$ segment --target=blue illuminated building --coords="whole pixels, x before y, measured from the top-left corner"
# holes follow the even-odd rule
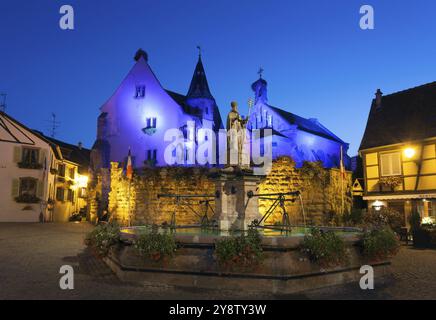
[[[169,129],[179,128],[187,138],[186,128],[188,121],[195,123],[195,129],[207,128],[217,132],[224,127],[218,107],[209,87],[202,60],[200,55],[186,96],[163,88],[149,65],[147,52],[139,49],[135,56],[135,64],[108,101],[103,104],[98,121],[97,138],[92,149],[91,161],[93,169],[109,168],[111,161],[125,163],[130,148],[134,167],[139,168],[146,166],[167,166],[163,153],[170,142],[165,142],[165,132]],[[342,145],[346,164],[349,160],[347,155],[348,145],[314,119],[306,119],[268,104],[267,91],[267,83],[261,76],[252,86],[255,98],[248,125],[249,129],[273,129],[273,159],[282,156],[291,156],[299,167],[305,161],[322,161],[325,167],[338,167]],[[197,148],[199,141],[195,140],[192,146],[182,146],[176,150],[178,155],[186,161],[189,156],[188,148]]]
[[[273,159],[282,156],[290,156],[296,163],[297,167],[300,167],[304,161],[321,161],[326,168],[339,167],[340,165],[341,146],[342,146],[344,163],[347,168],[349,166],[350,160],[347,154],[349,144],[343,141],[321,124],[318,120],[313,118],[309,119],[304,118],[280,108],[268,105],[267,82],[261,77],[251,85],[255,98],[253,107],[250,115],[248,128],[253,129],[271,129],[272,131],[272,149]]]

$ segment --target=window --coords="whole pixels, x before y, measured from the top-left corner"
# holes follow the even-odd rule
[[[267,126],[268,128],[272,128],[273,126],[273,122],[272,115],[269,115],[268,113],[267,118]]]
[[[69,171],[69,176],[71,179],[75,179],[75,168],[70,168]]]
[[[79,197],[82,198],[86,198],[87,196],[87,188],[80,188],[79,193]]]
[[[56,200],[59,201],[64,201],[65,197],[64,199],[64,189],[60,187],[59,186],[56,190]]]
[[[36,197],[37,193],[37,179],[31,178],[21,178],[20,181],[19,192],[19,196],[30,197]]]
[[[381,176],[394,176],[401,175],[401,157],[399,152],[394,152],[396,153],[390,153],[382,154],[380,155],[381,169]]]
[[[74,202],[74,191],[72,189],[68,189],[67,192],[67,201],[72,202]]]
[[[156,118],[146,118],[146,128],[148,129],[152,128],[156,128],[157,122]]]
[[[59,164],[58,167],[58,176],[63,177],[65,177],[66,166],[63,164]]]
[[[157,150],[155,149],[153,150],[147,150],[147,160],[156,160],[157,156]]]
[[[145,98],[145,85],[137,85],[136,88],[135,98],[140,99]]]
[[[18,157],[20,157],[18,161],[19,161],[18,166],[21,168],[38,169],[42,168],[42,166],[39,162],[40,151],[39,149],[31,148],[22,148],[21,156],[21,158],[19,154]]]

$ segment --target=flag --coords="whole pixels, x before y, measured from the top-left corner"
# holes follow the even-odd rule
[[[341,178],[344,179],[346,178],[346,174],[345,169],[343,158],[343,148],[341,145],[340,152],[340,166]]]
[[[344,182],[346,175],[343,159],[343,147],[341,144],[340,151],[340,165],[341,183],[341,213],[344,214],[345,212],[345,208],[344,189]]]
[[[131,150],[129,149],[127,160],[126,175],[126,177],[130,180],[132,179],[133,175],[133,170],[131,154]]]

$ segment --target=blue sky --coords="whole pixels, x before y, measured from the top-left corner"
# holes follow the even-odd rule
[[[257,71],[261,65],[265,70],[264,77],[268,82],[269,103],[307,118],[316,118],[341,138],[351,144],[349,154],[354,155],[357,151],[365,126],[371,101],[377,88],[387,94],[436,80],[436,22],[434,18],[436,2],[432,0],[403,1],[397,0],[371,0],[363,1],[345,0],[318,1],[308,0],[232,0],[158,0],[88,0],[68,1],[40,0],[36,1],[2,0],[0,4],[0,92],[7,93],[8,112],[28,126],[48,133],[50,114],[55,111],[61,124],[57,138],[73,143],[81,141],[90,148],[96,136],[96,120],[100,107],[112,94],[132,66],[134,53],[140,46],[148,52],[150,65],[166,89],[186,94],[197,59],[197,44],[203,47],[203,59],[210,86],[223,115],[228,111],[230,101],[237,100],[245,111],[246,102],[251,95],[250,84],[257,79]],[[75,31],[64,31],[59,28],[59,8],[64,4],[71,4],[75,10]],[[375,10],[375,30],[364,31],[359,28],[359,7],[364,4],[371,4]]]

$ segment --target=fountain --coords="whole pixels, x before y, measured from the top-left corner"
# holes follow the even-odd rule
[[[151,226],[141,226],[122,228],[123,245],[113,249],[105,261],[122,280],[138,282],[145,284],[179,286],[200,288],[281,293],[291,293],[354,281],[360,278],[359,268],[368,262],[364,260],[357,244],[361,241],[361,230],[353,228],[342,228],[322,227],[322,231],[333,231],[339,234],[346,244],[350,257],[349,261],[344,265],[333,267],[323,267],[309,261],[300,247],[308,230],[307,221],[301,191],[278,193],[258,193],[260,183],[264,177],[253,174],[252,170],[240,161],[236,165],[211,170],[210,177],[214,182],[215,194],[188,195],[184,194],[160,194],[157,198],[175,201],[175,210],[171,215],[170,224],[161,228],[160,232],[172,232],[179,248],[171,259],[157,263],[140,257],[132,244],[140,233],[149,230]],[[217,263],[215,250],[217,242],[246,233],[249,228],[255,228],[261,232],[261,245],[264,257],[260,264],[244,270],[224,268]],[[292,225],[285,203],[299,201],[300,209],[303,219],[303,226]],[[183,207],[193,213],[197,218],[198,223],[190,225],[177,225],[177,211]],[[267,225],[267,220],[278,207],[282,210],[281,225]],[[377,276],[382,276],[388,273],[388,261],[372,263]],[[259,200],[269,200],[273,202],[262,216],[259,211]],[[195,204],[203,206],[203,212],[196,210],[191,206]],[[236,114],[233,121],[242,121]],[[238,155],[243,152],[238,143]]]

